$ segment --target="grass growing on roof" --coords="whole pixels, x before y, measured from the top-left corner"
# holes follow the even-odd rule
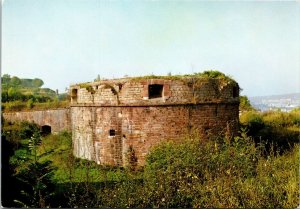
[[[181,75],[169,75],[165,76],[149,75],[144,76],[136,77],[131,78],[132,81],[137,81],[145,79],[159,79],[176,80],[181,80],[191,78],[207,78],[218,79],[222,79],[229,82],[236,82],[234,79],[229,76],[228,76],[221,72],[214,70],[210,70],[206,71],[197,73]]]

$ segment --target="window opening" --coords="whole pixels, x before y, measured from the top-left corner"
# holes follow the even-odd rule
[[[233,97],[235,98],[239,96],[239,91],[238,87],[234,86],[233,89]]]
[[[77,96],[78,90],[76,89],[72,89],[71,93],[71,97],[74,102],[77,102]]]
[[[149,95],[149,99],[155,98],[159,98],[162,97],[163,87],[163,85],[159,84],[151,84],[153,85],[149,85],[148,88]]]
[[[109,135],[111,136],[115,136],[116,134],[115,130],[111,129],[110,131],[109,129]]]

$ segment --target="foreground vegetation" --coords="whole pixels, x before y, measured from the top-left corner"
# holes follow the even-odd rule
[[[234,138],[219,137],[206,140],[200,138],[196,132],[185,137],[180,144],[170,141],[164,142],[151,150],[146,159],[145,167],[137,167],[133,164],[125,168],[104,166],[100,166],[93,162],[74,158],[72,151],[71,134],[64,131],[56,135],[49,135],[45,136],[37,125],[26,122],[12,123],[2,120],[2,205],[6,207],[67,207],[71,208],[80,207],[118,207],[122,208],[133,207],[156,207],[255,208],[294,208],[298,206],[300,197],[299,184],[299,158],[300,108],[288,113],[278,111],[261,113],[254,110],[246,96],[242,96],[240,108],[241,112],[240,121],[241,132]],[[2,102],[2,109],[9,111],[27,110],[60,107],[68,106],[67,97],[61,97],[55,91],[42,89],[43,81],[39,79],[21,79],[4,75],[2,79]],[[202,77],[231,79],[216,71],[211,71],[196,75]]]
[[[240,116],[241,127],[247,129],[248,135],[252,136],[257,143],[261,142],[266,144],[266,146],[270,146],[271,144],[275,147],[277,151],[282,152],[294,146],[294,144],[299,143],[300,125],[300,107],[288,113],[279,111],[260,112],[253,110],[245,112]]]
[[[11,196],[3,198],[6,202],[3,206],[54,207],[195,207],[240,208],[296,208],[299,204],[299,143],[289,131],[300,131],[298,111],[290,113],[275,112],[267,113],[248,112],[241,116],[242,130],[239,137],[227,138],[222,137],[206,140],[199,138],[196,133],[186,137],[180,145],[172,142],[164,142],[152,150],[147,156],[146,165],[142,168],[131,167],[121,168],[100,166],[92,162],[76,159],[72,156],[71,133],[63,132],[57,135],[51,135],[38,138],[38,126],[24,122],[19,124],[5,124],[3,134],[6,150],[10,150],[7,158],[8,166],[11,176],[7,176],[15,183],[7,187]],[[272,128],[282,135],[274,137],[273,132],[266,132]],[[266,140],[257,141],[255,140],[262,132]],[[259,131],[255,125],[258,120],[263,126]],[[30,176],[44,181],[36,181]],[[37,143],[33,146],[34,138]],[[37,198],[26,198],[28,196]]]

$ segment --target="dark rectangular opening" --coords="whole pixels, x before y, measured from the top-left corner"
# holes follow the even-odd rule
[[[109,130],[109,135],[111,136],[115,136],[116,135],[116,131],[112,129]]]
[[[233,88],[233,98],[235,98],[239,96],[239,88],[235,86]]]
[[[46,136],[50,134],[51,134],[51,126],[47,125],[45,125],[41,127],[41,134],[42,136]]]
[[[159,98],[162,97],[163,87],[163,85],[159,84],[153,84],[148,86],[149,99],[155,98]]]
[[[71,97],[74,102],[77,102],[77,95],[78,91],[77,93],[78,90],[76,89],[72,89],[71,93]]]

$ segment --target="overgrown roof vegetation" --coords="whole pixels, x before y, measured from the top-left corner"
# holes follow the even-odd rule
[[[187,78],[206,78],[221,79],[225,80],[231,83],[231,82],[238,83],[230,76],[228,76],[221,72],[216,70],[209,70],[205,71],[191,74],[177,75],[172,75],[170,74],[166,76],[149,75],[137,77],[133,77],[131,78],[132,80],[151,79],[164,79],[175,80],[179,80]]]
[[[177,75],[171,75],[171,73],[168,73],[168,75],[154,75],[154,74],[142,76],[132,77],[124,76],[124,78],[114,79],[110,79],[102,78],[98,75],[96,79],[93,80],[95,81],[76,84],[74,84],[74,86],[79,84],[80,88],[85,88],[95,82],[107,81],[112,80],[127,79],[133,81],[138,81],[148,79],[157,79],[176,80],[180,80],[192,78],[204,78],[221,79],[230,83],[237,83],[232,77],[221,72],[216,70],[209,70],[205,71],[191,74]]]
[[[67,107],[69,103],[69,96],[67,93],[59,94],[57,89],[56,91],[48,88],[41,88],[44,83],[42,79],[36,78],[32,79],[24,78],[20,78],[16,76],[12,76],[5,74],[1,77],[2,85],[2,110],[7,111],[34,110],[48,109],[50,108]],[[237,83],[234,79],[228,76],[221,72],[214,70],[210,70],[191,74],[179,75],[173,75],[169,74],[165,76],[151,75],[142,76],[138,77],[132,77],[124,78],[129,80],[136,81],[147,79],[155,79],[178,80],[183,80],[197,78],[204,78],[221,79],[229,83]],[[93,91],[90,85],[94,82],[87,82],[79,84],[80,88],[86,88],[89,90]],[[95,81],[102,81],[107,79],[100,78],[99,74]]]

